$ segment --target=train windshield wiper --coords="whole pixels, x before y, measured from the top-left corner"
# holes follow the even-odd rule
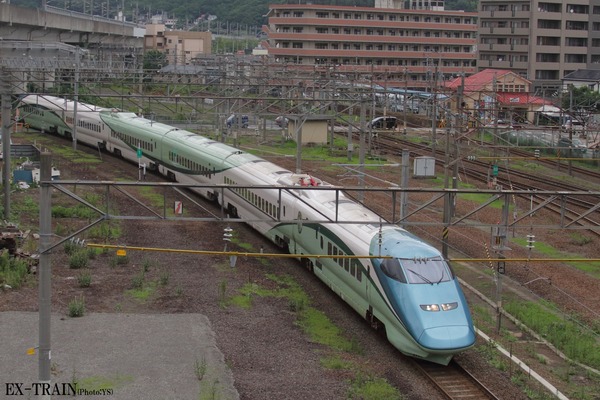
[[[411,269],[407,269],[407,270],[420,278],[425,282],[429,284],[433,285],[433,282],[431,281],[427,278],[421,274]]]
[[[441,276],[438,282],[436,283],[439,284],[440,284],[444,278],[444,271],[442,268],[441,272]]]

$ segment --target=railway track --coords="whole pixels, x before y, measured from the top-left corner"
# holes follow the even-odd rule
[[[494,180],[498,186],[515,190],[526,190],[531,191],[532,195],[522,198],[536,206],[544,203],[547,199],[535,195],[535,191],[562,191],[585,192],[591,189],[544,176],[539,176],[515,169],[498,165],[498,175]],[[579,225],[584,225],[592,228],[588,230],[591,234],[600,237],[600,224],[597,211],[597,196],[571,196],[563,197],[557,196],[552,203],[547,204],[543,207],[559,217],[562,226]],[[378,142],[380,149],[397,155],[401,148],[407,148],[415,155],[428,155],[432,152],[430,146],[421,144],[404,141],[400,144],[397,135],[379,135]],[[481,183],[488,184],[490,180],[490,173],[491,163],[479,160],[462,159],[461,174]],[[600,173],[589,169],[572,167],[576,172],[589,182],[600,184]],[[525,151],[511,148],[509,153],[524,156],[528,155],[533,158],[532,154]],[[445,155],[444,151],[438,150],[436,153],[438,165],[443,164]],[[545,165],[555,165],[556,161],[545,160]]]
[[[444,366],[423,361],[415,360],[415,364],[420,371],[426,376],[447,399],[456,400],[460,399],[481,400],[499,399],[488,389],[471,374],[454,361],[451,361],[448,366]]]

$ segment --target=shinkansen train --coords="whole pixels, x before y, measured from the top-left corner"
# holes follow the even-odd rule
[[[454,272],[438,250],[399,226],[387,224],[373,224],[381,218],[359,203],[347,197],[316,176],[295,173],[239,149],[194,133],[144,118],[133,113],[95,107],[88,104],[78,104],[76,137],[79,141],[138,163],[138,150],[142,151],[142,161],[152,170],[180,183],[208,185],[199,189],[201,195],[220,204],[231,216],[243,219],[264,236],[305,263],[325,284],[374,326],[384,329],[388,340],[404,354],[446,365],[454,355],[475,345],[475,332],[467,303]],[[29,95],[21,98],[20,117],[32,128],[72,138],[74,126],[74,103],[64,99],[47,96]]]

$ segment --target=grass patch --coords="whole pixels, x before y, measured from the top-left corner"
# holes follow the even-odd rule
[[[85,310],[85,300],[83,296],[79,297],[81,298],[76,298],[70,301],[68,305],[68,313],[69,317],[75,318],[84,316]]]
[[[29,273],[28,265],[25,260],[17,259],[9,255],[7,251],[3,251],[0,256],[0,288],[2,288],[6,285],[13,289],[18,289],[24,285],[28,279]]]
[[[589,261],[576,254],[569,254],[556,249],[547,243],[539,242],[535,242],[533,251],[543,255],[545,257],[557,259],[563,258],[582,259],[582,262],[570,262],[566,261],[565,263],[600,280],[600,262],[594,261]],[[512,238],[509,240],[523,247],[527,245],[527,238]]]
[[[78,282],[80,287],[82,288],[86,288],[91,286],[91,282],[92,278],[90,273],[88,272],[90,271],[83,271],[78,277]]]
[[[126,295],[127,294],[137,300],[143,302],[147,301],[154,293],[156,289],[156,282],[149,282],[148,283],[144,283],[141,287],[137,288],[133,288],[126,291]]]
[[[69,260],[69,268],[73,269],[77,269],[86,268],[89,263],[89,255],[87,249],[82,249],[80,248],[71,253]]]
[[[382,399],[391,400],[399,400],[403,398],[396,388],[390,385],[386,379],[368,376],[358,376],[352,383],[349,398],[355,398],[365,400],[378,400]]]
[[[584,330],[578,325],[570,321],[565,320],[550,312],[542,306],[536,303],[515,301],[509,301],[504,304],[505,309],[521,321],[527,321],[527,325],[563,352],[570,358],[583,364],[587,365],[596,369],[600,369],[600,347],[597,338],[590,333]]]

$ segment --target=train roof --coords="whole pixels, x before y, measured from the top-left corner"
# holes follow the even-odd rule
[[[20,101],[25,104],[41,106],[47,109],[59,111],[74,111],[75,102],[73,100],[69,100],[65,98],[61,98],[53,96],[43,95],[28,95],[21,98]],[[77,102],[77,112],[97,112],[103,110],[108,110],[108,109],[85,103]]]
[[[221,142],[216,141],[196,133],[181,129],[142,117],[130,112],[115,112],[108,110],[104,110],[99,113],[104,122],[112,128],[112,123],[120,121],[127,125],[127,129],[137,130],[148,135],[154,135],[163,137],[163,140],[172,141],[182,148],[189,148],[199,151],[204,152],[206,158],[211,158],[214,164],[226,168],[236,167],[247,163],[268,162],[256,156],[233,147]]]

